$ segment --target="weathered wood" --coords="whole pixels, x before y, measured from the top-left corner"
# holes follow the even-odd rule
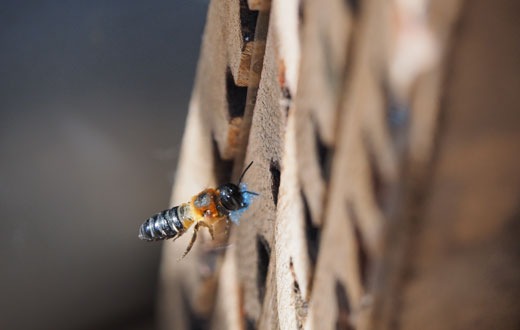
[[[296,118],[296,125],[298,145],[298,155],[301,179],[307,205],[311,214],[312,223],[316,226],[321,226],[323,219],[323,208],[330,171],[332,156],[335,146],[336,135],[338,127],[337,120],[339,116],[339,104],[347,73],[352,68],[347,68],[350,59],[349,52],[353,50],[354,29],[357,13],[352,12],[345,1],[337,0],[328,0],[324,2],[309,1],[301,8],[302,30],[302,56],[298,86],[298,93],[295,100],[299,114]]]
[[[520,25],[509,13],[519,9],[518,3],[503,1],[495,2],[476,1],[465,2],[460,12],[456,27],[450,36],[445,60],[440,62],[443,83],[436,98],[440,113],[440,119],[436,133],[434,157],[426,164],[413,162],[404,173],[403,194],[400,209],[392,220],[386,245],[387,255],[396,255],[395,259],[387,258],[379,272],[380,281],[376,289],[382,292],[376,305],[370,328],[391,329],[397,325],[402,329],[517,329],[520,323],[516,309],[520,288],[518,259],[519,243],[518,200],[520,183],[518,173],[520,158],[513,150],[519,137],[518,125],[520,121],[518,106],[520,98],[510,87],[520,85],[518,75],[510,75],[520,69],[518,58],[519,46],[515,41]],[[424,99],[415,101],[417,111],[428,110],[428,101]],[[421,89],[427,88],[435,77],[423,78]],[[437,22],[452,23],[450,14],[437,18]],[[482,19],[494,17],[483,29]],[[416,98],[428,97],[427,93],[421,92]],[[442,30],[449,30],[454,25],[445,25]],[[441,8],[434,8],[433,12],[438,14]]]
[[[192,253],[180,263],[175,261],[185,249],[190,234],[165,245],[161,274],[160,316],[162,328],[263,329],[433,329],[487,328],[514,329],[520,320],[514,308],[520,294],[518,203],[520,159],[515,151],[520,131],[518,77],[520,48],[515,39],[520,27],[513,14],[520,9],[513,1],[484,2],[442,1],[437,2],[312,0],[302,1],[211,1],[206,30],[171,203],[184,202],[205,187],[237,179],[246,164],[255,161],[243,180],[258,196],[228,237],[221,233],[215,243],[203,232]],[[245,5],[259,10],[255,26],[244,24]]]
[[[202,109],[201,115],[212,132],[222,158],[228,160],[234,158],[238,145],[238,137],[246,99],[248,82],[250,73],[252,52],[255,47],[254,41],[256,20],[258,12],[248,10],[246,0],[240,1],[212,1],[209,6],[204,38],[201,50],[201,59],[197,70],[196,88],[199,92],[198,104]]]

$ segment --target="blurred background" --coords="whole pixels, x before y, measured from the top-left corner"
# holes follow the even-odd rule
[[[148,244],[137,240],[138,226],[150,215],[167,207],[190,96],[207,8],[206,0],[132,1],[2,1],[0,5],[0,305],[0,329],[154,329],[153,316],[161,244]]]

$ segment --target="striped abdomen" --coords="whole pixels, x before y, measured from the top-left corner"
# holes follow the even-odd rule
[[[178,206],[177,206],[170,209],[160,212],[146,220],[140,227],[138,236],[141,240],[150,241],[164,240],[165,239],[176,238],[185,232],[185,228],[179,217]]]

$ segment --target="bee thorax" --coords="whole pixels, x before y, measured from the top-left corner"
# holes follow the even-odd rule
[[[218,188],[219,192],[219,197],[221,206],[229,213],[229,212],[237,210],[244,207],[242,195],[240,189],[237,185],[230,183],[222,185]]]

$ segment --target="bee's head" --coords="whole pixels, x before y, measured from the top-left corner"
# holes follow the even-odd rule
[[[244,207],[243,197],[240,188],[236,185],[232,183],[229,183],[222,185],[218,188],[220,197],[220,201],[223,207],[228,211],[234,211]]]

